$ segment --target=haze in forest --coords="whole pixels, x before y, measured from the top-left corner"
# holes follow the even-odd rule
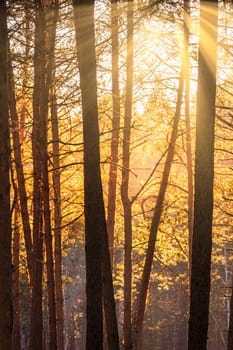
[[[232,246],[232,174],[233,86],[232,82],[233,22],[231,1],[104,1],[82,0],[4,1],[0,3],[0,274],[0,350],[207,350],[230,350],[233,346]]]

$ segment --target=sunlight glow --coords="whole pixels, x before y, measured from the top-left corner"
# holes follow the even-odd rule
[[[214,31],[214,25],[213,21],[215,21],[217,13],[217,8],[212,5],[208,3],[204,6],[202,6],[202,16],[203,20],[201,24],[200,39],[200,48],[201,52],[210,68],[212,72],[213,75],[216,67],[212,64],[215,62],[215,51],[214,47],[216,46],[215,37],[216,39],[216,34]]]

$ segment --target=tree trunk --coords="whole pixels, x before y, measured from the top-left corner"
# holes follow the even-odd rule
[[[13,298],[13,349],[16,350],[20,350],[21,348],[21,343],[20,345],[21,340],[20,331],[20,300],[19,293],[20,295],[19,284],[20,277],[19,268],[19,263],[20,241],[20,233],[18,225],[18,216],[19,214],[18,199],[15,200],[17,200],[15,209],[14,214],[14,229],[13,234],[14,232],[13,241],[13,277],[12,281],[13,287],[12,285],[13,290],[12,294]]]
[[[47,281],[49,320],[49,348],[53,350],[57,349],[56,307],[55,304],[55,279],[54,274],[53,251],[51,222],[50,207],[47,145],[48,141],[47,133],[48,123],[48,105],[49,91],[51,83],[53,57],[55,37],[57,13],[57,7],[55,3],[53,7],[47,7],[41,2],[36,3],[36,15],[35,40],[35,71],[34,94],[33,98],[34,108],[33,140],[34,172],[34,207],[37,211],[34,216],[35,220],[34,231],[35,237],[33,240],[35,253],[35,269],[37,264],[39,264],[36,249],[39,248],[39,254],[42,253],[42,243],[41,228],[38,224],[43,213],[42,219],[44,231],[46,255]],[[41,283],[42,279],[42,270],[38,265],[37,269],[38,277],[39,291],[35,298],[42,297]],[[40,209],[35,202],[36,197],[41,205]],[[32,311],[35,312],[36,306],[33,299],[33,303]],[[35,322],[32,314],[32,322],[34,326]],[[40,330],[40,342],[43,333]],[[40,320],[40,328],[42,325],[42,320]],[[42,255],[40,262],[43,263]],[[32,338],[31,342],[36,342]],[[34,328],[31,329],[35,332]]]
[[[108,247],[108,238],[105,217],[100,168],[99,132],[98,117],[96,72],[95,42],[94,21],[94,1],[78,1],[73,1],[74,9],[74,20],[76,32],[77,51],[78,55],[82,101],[83,126],[84,146],[84,196],[86,259],[86,293],[87,297],[86,316],[87,320],[86,345],[86,350],[101,350],[103,347],[103,329],[102,298],[104,295],[105,316],[109,349],[119,349],[119,345],[112,280],[110,257]]]
[[[233,348],[233,293],[232,292],[230,301],[230,310],[229,325],[227,341],[227,350],[232,350]],[[232,290],[233,291],[233,283],[232,284]]]
[[[80,1],[74,0],[74,20],[76,32],[77,48],[80,77],[80,83],[82,98],[83,120],[84,152],[84,175],[85,229],[86,271],[86,294],[87,298],[86,311],[87,326],[86,333],[86,350],[101,350],[103,347],[103,327],[102,304],[102,284],[101,261],[101,238],[103,228],[100,223],[100,204],[100,200],[102,196],[100,178],[99,130],[98,123],[97,91],[96,76],[95,42],[94,25],[94,1]]]
[[[105,215],[104,211],[102,215],[103,220],[103,225],[105,228],[103,232],[102,241],[102,269],[103,291],[104,309],[105,315],[107,335],[108,346],[109,350],[120,350],[119,342],[118,329],[116,313],[116,309],[114,297],[113,281],[112,277],[111,266],[110,252],[109,251],[107,227],[105,220]],[[102,201],[102,206],[103,210],[104,210],[104,203]]]
[[[111,260],[111,264],[113,267],[114,232],[115,219],[116,197],[117,173],[118,161],[118,147],[119,141],[120,119],[120,102],[119,79],[119,53],[118,30],[117,0],[111,0],[111,23],[112,45],[112,101],[113,105],[112,118],[112,129],[111,152],[111,159],[109,173],[108,198],[108,206],[107,227],[108,233],[109,247]]]
[[[188,187],[188,222],[189,244],[189,279],[191,279],[191,257],[192,243],[193,221],[193,181],[192,158],[191,132],[190,121],[190,81],[189,60],[189,56],[188,52],[189,42],[190,18],[190,0],[185,0],[184,3],[184,57],[185,61],[184,65],[185,73],[185,111],[186,133],[186,149],[187,165]]]
[[[16,105],[15,91],[13,71],[12,66],[11,60],[9,59],[8,69],[9,71],[8,95],[9,97],[9,107],[11,119],[12,127],[12,136],[14,157],[15,163],[15,167],[18,185],[18,189],[20,206],[24,235],[25,244],[27,257],[27,262],[30,280],[32,280],[32,242],[30,222],[28,209],[26,188],[23,167],[21,147],[22,138],[20,134],[19,121]]]
[[[44,35],[43,31],[44,25],[44,15],[41,2],[35,1],[35,37],[34,70],[34,80],[33,103],[33,118],[32,141],[33,169],[33,262],[32,285],[32,298],[31,321],[30,350],[39,350],[43,349],[43,327],[42,304],[42,284],[43,262],[43,245],[42,222],[42,209],[41,186],[42,177],[41,158],[42,158],[41,151],[41,113],[43,109],[45,85],[44,76]]]
[[[57,111],[57,104],[56,97],[55,86],[53,86],[51,96],[51,115],[52,129],[53,151],[53,164],[54,168],[53,173],[54,204],[54,230],[55,244],[54,242],[55,250],[55,281],[56,303],[57,325],[57,332],[58,350],[64,350],[64,324],[63,301],[62,278],[62,267],[61,234],[62,234],[61,227],[62,218],[61,207],[61,193],[60,172],[59,167],[60,169],[59,138],[58,120]]]
[[[55,292],[54,260],[52,235],[50,203],[50,190],[49,185],[48,162],[48,153],[47,149],[48,139],[48,106],[49,94],[52,78],[52,68],[54,61],[53,57],[55,44],[56,27],[58,12],[58,5],[55,3],[47,8],[44,5],[43,9],[44,13],[44,27],[40,28],[43,32],[42,34],[44,37],[44,47],[42,48],[44,51],[44,60],[43,79],[45,83],[45,89],[41,99],[41,110],[42,112],[40,116],[41,122],[41,146],[42,179],[42,190],[43,212],[45,239],[46,257],[47,279],[48,305],[49,311],[49,335],[50,333],[49,346],[49,350],[57,350],[57,334],[56,315]]]
[[[50,336],[49,347],[50,350],[57,350],[57,340],[56,317],[55,294],[55,280],[54,273],[53,250],[52,238],[51,219],[50,214],[49,191],[49,186],[47,156],[47,137],[45,136],[42,144],[41,144],[44,148],[42,171],[43,186],[42,190],[43,210],[44,223],[45,239],[46,257],[47,279],[48,304],[49,312],[49,332]],[[46,135],[47,122],[45,120],[44,126],[41,131]]]
[[[217,1],[200,1],[200,35],[199,48],[198,71],[197,110],[196,133],[195,170],[194,219],[193,235],[191,280],[190,301],[189,335],[188,346],[188,350],[203,350],[207,348],[208,317],[210,284],[212,237],[213,188],[214,170],[214,133],[215,111],[216,85],[216,68],[217,46]]]
[[[0,141],[0,206],[0,268],[0,284],[1,288],[0,295],[0,342],[2,350],[12,350],[12,271],[11,248],[11,226],[10,203],[10,192],[9,169],[10,150],[9,141],[9,125],[7,83],[7,16],[6,3],[4,0],[0,2]]]
[[[124,276],[124,323],[123,327],[124,337],[124,349],[128,350],[132,349],[131,316],[131,312],[132,304],[131,300],[132,284],[132,255],[131,257],[132,249],[132,205],[129,198],[129,182],[130,160],[130,138],[131,130],[132,108],[132,99],[133,77],[133,6],[134,6],[132,1],[128,1],[127,8],[127,51],[126,74],[126,86],[125,109],[123,136],[123,149],[121,194],[124,213],[124,231],[125,235]]]

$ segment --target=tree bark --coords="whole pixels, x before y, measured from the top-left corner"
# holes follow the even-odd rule
[[[196,133],[195,170],[194,216],[191,280],[190,299],[189,335],[188,346],[188,350],[203,350],[207,348],[208,317],[210,284],[212,237],[213,190],[214,170],[214,135],[215,113],[216,83],[217,36],[217,22],[218,16],[217,1],[200,1],[200,35],[199,48],[198,71],[197,110]],[[207,49],[211,46],[211,50]]]
[[[94,1],[80,1],[74,0],[74,21],[76,32],[77,48],[80,78],[80,84],[82,97],[83,121],[84,153],[84,188],[85,232],[86,270],[86,294],[87,298],[86,311],[87,326],[86,333],[86,350],[101,350],[103,346],[102,287],[101,257],[102,241],[101,237],[103,228],[100,224],[100,209],[102,193],[100,178],[99,130],[98,121],[97,93],[96,74],[95,42],[94,25]]]
[[[233,293],[232,292],[230,301],[230,311],[229,324],[227,340],[227,350],[231,350],[233,347]],[[233,291],[233,283],[232,284],[232,290]]]
[[[21,348],[20,322],[20,291],[19,286],[20,278],[19,263],[20,241],[20,233],[18,223],[19,208],[18,203],[18,198],[16,198],[16,204],[14,214],[14,229],[13,234],[14,232],[13,239],[13,272],[12,287],[13,293],[12,291],[13,301],[13,349],[16,350],[20,350]]]
[[[44,47],[42,48],[44,51],[44,60],[43,79],[45,83],[45,90],[41,100],[41,110],[42,112],[40,116],[41,122],[41,152],[42,174],[42,190],[43,212],[45,239],[46,257],[47,279],[48,305],[49,311],[49,335],[50,333],[49,346],[49,350],[57,350],[57,333],[56,314],[55,291],[54,261],[53,246],[50,203],[50,192],[48,168],[48,153],[47,149],[48,139],[48,110],[49,92],[51,87],[52,75],[52,68],[54,61],[53,57],[54,53],[56,31],[56,27],[58,12],[58,5],[55,1],[47,7],[43,4],[44,18],[44,27],[40,29],[43,31],[42,35],[44,35]]]
[[[10,192],[9,169],[10,150],[9,139],[9,126],[8,103],[7,70],[7,14],[6,3],[4,0],[0,2],[0,141],[0,194],[0,268],[0,284],[1,288],[0,293],[0,342],[2,350],[12,350],[12,271],[11,248],[11,226],[10,203]]]
[[[185,69],[185,112],[186,134],[186,150],[187,166],[188,188],[188,222],[189,244],[189,279],[191,279],[191,257],[192,243],[193,221],[193,181],[192,152],[191,137],[190,114],[190,79],[189,60],[189,56],[188,52],[189,42],[190,18],[190,0],[185,0],[184,3],[184,56],[185,61],[184,65]]]
[[[41,154],[41,115],[43,108],[45,87],[44,74],[44,35],[43,31],[44,25],[44,17],[42,5],[40,1],[35,1],[35,42],[34,46],[35,50],[34,57],[34,80],[33,103],[33,118],[32,141],[33,169],[33,262],[32,285],[32,297],[31,320],[30,350],[39,350],[43,349],[43,327],[42,304],[42,285],[43,263],[43,244],[42,221],[42,209],[41,186],[42,179]]]
[[[120,348],[119,341],[117,320],[116,313],[116,309],[114,295],[113,282],[111,268],[111,263],[108,240],[107,226],[105,220],[105,215],[104,211],[102,215],[103,220],[103,225],[105,228],[103,232],[102,241],[102,270],[103,292],[104,309],[106,324],[107,336],[108,346],[109,350],[119,350]],[[104,203],[102,201],[102,206],[103,210],[104,210]]]
[[[12,63],[9,58],[8,71],[9,71],[8,76],[9,76],[8,85],[9,107],[12,126],[12,136],[15,165],[18,186],[18,190],[20,206],[24,235],[25,244],[27,257],[27,262],[30,280],[32,280],[32,242],[30,222],[28,209],[27,198],[27,194],[24,174],[23,167],[21,146],[21,142],[23,142],[22,137],[20,134],[19,120],[16,106],[15,89],[13,72]]]
[[[114,235],[115,218],[116,200],[117,171],[118,163],[118,146],[119,142],[120,120],[120,102],[119,79],[119,53],[118,30],[117,0],[111,0],[111,23],[112,45],[112,101],[113,105],[112,116],[112,129],[111,152],[111,159],[109,173],[108,198],[108,205],[107,228],[108,232],[109,248],[111,260],[111,265],[113,266]]]
[[[51,96],[51,115],[52,129],[53,151],[53,164],[54,168],[52,176],[53,178],[54,200],[54,230],[55,244],[54,242],[55,250],[55,281],[56,303],[57,325],[57,332],[58,350],[64,350],[64,320],[63,301],[62,278],[62,258],[61,237],[62,233],[61,226],[62,221],[61,204],[61,192],[60,169],[59,134],[56,97],[55,86],[53,86]]]
[[[84,144],[84,200],[85,222],[86,276],[86,293],[87,297],[86,316],[87,320],[86,345],[87,350],[99,350],[103,348],[103,331],[102,298],[104,299],[105,313],[108,342],[109,349],[119,349],[119,345],[112,280],[110,257],[108,247],[108,237],[105,216],[100,167],[99,131],[98,118],[97,93],[96,70],[95,43],[94,12],[94,0],[80,1],[74,0],[74,21],[76,32],[76,37],[82,100],[83,130]]]
[[[124,338],[124,348],[128,350],[132,349],[131,315],[132,303],[131,299],[132,287],[132,210],[132,205],[129,198],[129,184],[130,162],[130,137],[131,131],[132,109],[132,100],[133,78],[133,6],[134,6],[132,1],[128,1],[127,8],[127,48],[126,71],[126,85],[125,108],[125,112],[123,134],[122,174],[121,193],[124,215],[124,231],[125,235],[124,262],[124,322],[123,326]]]

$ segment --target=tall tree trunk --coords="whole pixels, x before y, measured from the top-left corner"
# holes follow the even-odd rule
[[[16,105],[15,91],[13,71],[12,67],[12,63],[10,59],[9,60],[8,68],[9,72],[8,88],[9,102],[9,107],[11,119],[12,127],[12,136],[14,157],[15,163],[15,167],[18,185],[18,189],[21,215],[23,226],[24,236],[27,258],[27,262],[30,279],[31,282],[32,276],[32,242],[30,222],[28,208],[27,200],[27,196],[23,166],[21,147],[22,139],[22,134],[20,135],[19,119],[18,116]]]
[[[43,327],[42,304],[42,285],[43,263],[43,244],[42,221],[42,207],[41,188],[42,174],[41,161],[42,157],[41,152],[41,107],[43,109],[45,86],[44,75],[44,35],[43,31],[44,25],[44,15],[42,5],[40,1],[35,1],[35,38],[34,69],[34,80],[33,103],[33,118],[32,141],[33,169],[33,262],[32,285],[32,298],[31,321],[30,350],[39,350],[43,349]]]
[[[10,192],[9,169],[10,148],[9,143],[9,121],[8,108],[7,65],[7,16],[6,3],[4,0],[0,2],[0,141],[0,206],[0,284],[1,288],[0,293],[0,342],[2,350],[12,350],[12,272],[11,249],[11,226],[10,203]]]
[[[123,155],[121,192],[121,196],[124,213],[124,230],[125,234],[124,265],[124,323],[123,327],[124,335],[124,349],[130,350],[132,347],[131,320],[131,309],[132,273],[132,255],[131,257],[132,249],[132,206],[129,197],[129,184],[130,162],[130,138],[131,130],[132,108],[133,71],[133,1],[128,1],[127,8],[127,50],[126,73],[126,86],[125,109],[123,136]]]
[[[19,292],[20,294],[19,285],[20,274],[19,271],[19,263],[20,241],[20,233],[18,223],[19,208],[18,203],[18,199],[16,199],[16,204],[14,214],[14,218],[13,241],[13,282],[12,280],[13,287],[12,285],[13,291],[12,295],[13,297],[13,349],[16,350],[20,350],[21,348],[21,343],[20,345],[21,340],[20,331],[20,301]]]
[[[44,126],[42,127],[42,131],[44,135],[44,138],[41,144],[41,147],[44,147],[43,151],[43,159],[42,172],[43,186],[42,190],[43,210],[44,224],[45,238],[46,257],[47,279],[48,304],[49,312],[49,332],[50,336],[49,347],[50,350],[57,350],[57,340],[56,317],[55,294],[55,282],[54,271],[53,254],[52,233],[50,212],[49,191],[48,165],[47,162],[47,131],[46,133],[47,125],[47,121],[44,121]]]
[[[190,302],[189,335],[188,346],[188,350],[203,350],[207,348],[208,317],[210,284],[212,237],[213,190],[214,168],[214,135],[215,113],[216,83],[217,38],[217,32],[218,6],[217,1],[200,1],[200,35],[199,48],[198,71],[197,108],[196,135],[195,168],[194,220],[193,234],[191,279]]]
[[[111,0],[111,24],[112,46],[112,100],[113,104],[112,119],[112,129],[111,152],[111,159],[109,173],[108,200],[108,205],[107,228],[108,232],[109,246],[111,261],[111,265],[113,265],[114,234],[115,219],[116,197],[117,174],[118,158],[119,131],[120,129],[120,102],[119,79],[119,56],[118,27],[117,0]]]
[[[48,106],[49,94],[52,78],[52,69],[54,62],[53,54],[55,45],[56,27],[58,12],[58,5],[56,1],[50,5],[48,0],[48,8],[44,5],[43,9],[44,13],[44,27],[42,28],[44,37],[44,66],[43,79],[45,83],[45,90],[41,100],[41,110],[42,112],[40,116],[41,122],[41,147],[42,179],[42,190],[43,210],[46,256],[47,280],[48,301],[49,315],[49,335],[50,333],[49,346],[49,350],[57,350],[57,334],[56,315],[55,292],[54,258],[51,221],[49,177],[48,172],[48,153],[47,149],[48,139]]]
[[[52,174],[53,178],[54,200],[54,230],[55,244],[54,242],[55,250],[55,281],[56,303],[57,325],[57,334],[58,350],[64,350],[64,322],[63,301],[62,278],[62,258],[61,237],[62,233],[61,226],[62,219],[61,206],[61,193],[60,168],[60,161],[59,138],[59,130],[58,125],[57,106],[55,86],[54,84],[51,91],[51,117],[52,129],[53,151],[53,163],[54,169]]]
[[[97,95],[96,72],[95,44],[94,23],[94,1],[80,1],[74,0],[74,20],[76,32],[77,48],[80,77],[80,84],[82,97],[83,119],[84,155],[84,185],[85,217],[85,239],[86,261],[86,294],[87,298],[86,311],[87,326],[86,333],[86,350],[101,350],[103,347],[103,327],[102,304],[102,284],[101,261],[101,251],[102,241],[101,237],[103,229],[100,224],[100,200],[102,196],[101,190],[100,175],[99,133],[98,118]]]
[[[137,300],[137,305],[135,326],[134,343],[134,350],[140,350],[142,347],[143,324],[146,302],[147,293],[148,289],[150,276],[157,237],[158,230],[163,208],[163,204],[168,182],[171,167],[175,149],[175,145],[178,134],[178,126],[180,118],[182,101],[183,90],[184,86],[184,62],[183,60],[179,83],[177,101],[170,142],[168,151],[165,163],[159,191],[153,215],[150,231],[147,250],[145,263],[144,266],[141,283],[141,288]]]
[[[100,168],[99,130],[98,119],[97,92],[96,71],[95,42],[94,17],[94,0],[80,1],[74,0],[74,21],[76,32],[76,37],[82,99],[83,123],[84,149],[84,193],[86,260],[86,293],[87,297],[86,316],[87,320],[86,347],[87,350],[99,350],[103,348],[103,326],[102,303],[102,297],[104,297],[105,314],[108,340],[109,349],[119,349],[119,345],[112,280],[110,257],[108,247],[108,238],[106,226]]]
[[[117,320],[116,313],[116,309],[114,297],[113,281],[112,277],[111,266],[110,253],[109,251],[107,227],[105,220],[104,204],[102,200],[102,211],[103,209],[102,218],[103,222],[102,224],[104,228],[103,232],[102,241],[102,270],[103,292],[104,308],[106,324],[107,336],[108,346],[109,350],[119,350],[120,348],[119,341]]]
[[[31,17],[30,10],[30,6],[26,1],[24,5],[25,17],[25,49],[23,67],[22,76],[23,74],[22,81],[22,95],[26,95],[28,91],[28,89],[30,77],[29,67],[28,62],[30,62],[30,49],[32,42],[32,40],[30,30]],[[27,110],[25,105],[26,103],[25,101],[21,101],[24,102],[21,104],[18,123],[19,123],[19,133],[21,144],[24,140],[25,136],[25,123],[27,114]],[[21,149],[22,153],[22,157],[23,155],[23,148]]]
[[[191,138],[190,115],[190,79],[189,60],[189,56],[188,52],[189,42],[190,18],[190,0],[185,0],[184,3],[184,57],[185,61],[184,65],[185,73],[185,111],[186,133],[186,149],[187,165],[188,187],[188,222],[189,244],[189,275],[191,280],[191,256],[193,224],[193,181],[192,158],[192,151]]]
[[[43,2],[36,2],[36,14],[35,39],[35,57],[34,61],[35,67],[35,76],[33,101],[34,105],[33,140],[34,171],[34,235],[33,240],[35,255],[34,266],[35,264],[35,280],[39,290],[38,295],[33,284],[32,298],[34,296],[32,303],[32,326],[31,346],[36,340],[33,339],[34,326],[36,323],[33,319],[33,312],[40,307],[35,305],[35,300],[42,296],[42,270],[39,265],[36,248],[38,253],[41,257],[40,263],[43,264],[42,247],[42,241],[41,228],[39,224],[42,216],[45,240],[47,277],[48,304],[49,314],[49,346],[51,350],[57,350],[57,344],[56,312],[55,299],[55,283],[53,257],[53,251],[51,221],[50,210],[48,166],[47,141],[48,97],[52,74],[52,67],[55,37],[57,13],[57,4],[55,3],[53,8],[47,7]],[[42,206],[41,208],[35,203],[35,197]],[[40,329],[40,343],[43,333]],[[42,318],[40,321],[40,328],[42,325]]]
[[[229,326],[227,340],[227,350],[229,350],[233,349],[233,291],[231,295],[230,305],[230,309],[229,322]],[[232,292],[233,290],[233,282],[232,284]]]

